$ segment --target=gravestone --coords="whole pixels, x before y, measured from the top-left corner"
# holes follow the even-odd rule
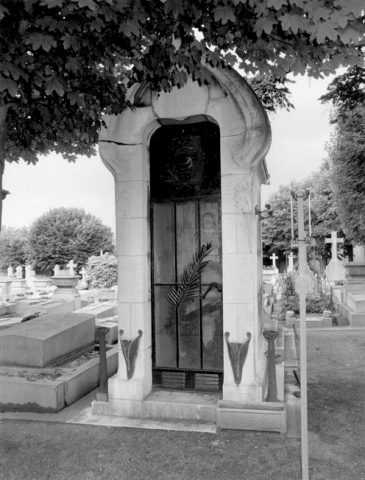
[[[288,257],[288,263],[287,272],[289,273],[293,271],[294,271],[294,258],[296,258],[296,256],[294,256],[293,252],[291,252]]]
[[[19,265],[19,266],[16,267],[16,274],[15,278],[12,279],[11,286],[11,294],[13,297],[18,296],[25,296],[26,292],[26,281],[23,277],[23,267]]]
[[[3,277],[0,277],[0,301],[3,303],[7,303],[10,299],[11,295],[11,291],[10,286],[11,288],[12,279],[7,278]]]
[[[95,320],[93,315],[83,314],[54,314],[50,315],[44,315],[38,318],[19,324],[15,325],[4,330],[0,331],[0,365],[12,365],[34,367],[45,367],[52,364],[58,359],[67,355],[84,347],[92,345],[94,341]]]
[[[14,275],[14,271],[13,267],[9,265],[9,266],[7,270],[7,276],[8,278],[12,278]]]
[[[325,239],[325,244],[331,244],[331,259],[329,263],[326,268],[326,274],[327,280],[331,285],[337,281],[344,281],[345,277],[345,271],[343,262],[338,259],[337,254],[337,247],[338,243],[343,243],[345,239],[341,238],[337,238],[337,232],[332,230],[331,235],[331,239]]]

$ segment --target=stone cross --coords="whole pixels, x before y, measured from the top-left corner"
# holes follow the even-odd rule
[[[337,238],[337,233],[336,231],[332,231],[331,234],[331,239],[325,239],[325,243],[328,244],[328,243],[332,244],[331,251],[331,262],[334,261],[334,262],[338,260],[337,255],[337,244],[339,243],[343,243],[345,239],[341,238]]]
[[[294,258],[296,258],[296,256],[294,256],[293,252],[291,252],[288,257],[289,263],[288,262],[287,272],[290,272],[294,271]]]
[[[23,268],[22,266],[18,266],[17,268],[16,266],[16,278],[21,279],[23,278]]]
[[[276,270],[277,270],[276,261],[279,257],[274,253],[271,257],[270,255],[270,259],[272,260],[272,267]]]
[[[73,259],[72,261],[71,259],[67,265],[69,269],[69,272],[70,276],[76,275],[75,274],[75,269],[77,265],[77,263],[74,263]]]

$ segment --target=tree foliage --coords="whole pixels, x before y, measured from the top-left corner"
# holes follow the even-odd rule
[[[5,227],[0,234],[0,270],[6,270],[8,266],[16,267],[19,265],[25,265],[27,260],[28,246],[28,228],[15,228]]]
[[[208,72],[199,67],[206,63],[214,65],[238,65],[248,73],[272,74],[277,79],[282,79],[289,73],[308,73],[315,76],[332,72],[341,64],[361,63],[361,53],[357,45],[363,33],[363,11],[361,1],[336,0],[335,5],[329,5],[326,0],[271,0],[267,1],[211,0],[158,0],[151,2],[140,0],[3,0],[0,9],[0,40],[1,50],[0,105],[8,107],[6,149],[8,160],[16,160],[20,157],[35,163],[37,154],[53,149],[66,155],[89,152],[97,137],[104,113],[118,113],[126,106],[125,87],[132,82],[147,80],[155,89],[168,89],[173,85],[184,85],[188,73],[201,82],[208,81]],[[202,38],[197,40],[197,30]]]
[[[364,30],[362,0],[336,0],[332,3],[324,0],[170,0],[2,0],[0,7],[0,189],[5,160],[16,161],[21,158],[28,162],[36,162],[37,156],[53,150],[71,159],[76,153],[91,154],[106,113],[118,113],[128,106],[126,87],[135,81],[148,81],[154,90],[169,90],[173,85],[183,86],[190,74],[199,83],[210,81],[210,75],[203,65],[222,66],[237,65],[248,74],[274,75],[274,85],[279,85],[288,73],[307,73],[315,77],[332,72],[340,65],[356,65],[362,61],[360,43]]]
[[[332,123],[336,123],[340,118],[344,119],[349,111],[356,107],[365,103],[365,68],[355,66],[350,68],[343,74],[336,77],[329,85],[327,89],[328,93],[320,97],[321,102],[331,102],[335,109],[332,116]]]
[[[30,228],[29,239],[29,259],[35,269],[36,273],[51,275],[56,264],[64,267],[70,260],[74,260],[79,268],[85,265],[89,257],[97,254],[102,250],[112,252],[114,249],[112,232],[110,228],[102,224],[102,222],[94,216],[85,212],[84,210],[75,208],[57,208],[51,210],[37,219]]]
[[[338,118],[337,126],[335,135],[330,145],[329,152],[333,167],[333,173],[334,195],[339,218],[347,237],[351,239],[356,243],[365,243],[365,131],[365,104],[363,103]]]
[[[335,203],[340,221],[347,237],[357,243],[365,243],[365,192],[364,188],[365,180],[365,68],[351,67],[346,73],[335,78],[328,88],[328,93],[320,98],[325,102],[331,102],[334,107],[332,120],[335,125],[335,131],[328,149],[333,172],[332,178]]]

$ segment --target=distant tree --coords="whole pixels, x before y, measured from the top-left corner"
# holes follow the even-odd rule
[[[27,257],[29,231],[26,227],[18,228],[4,227],[0,234],[0,270],[6,270],[8,266],[12,266],[13,268],[19,265],[25,265]]]
[[[348,238],[356,243],[365,243],[365,196],[364,192],[365,178],[365,68],[353,66],[346,73],[335,78],[328,88],[328,93],[321,97],[322,102],[331,102],[334,108],[331,121],[335,124],[335,130],[329,145],[329,158],[332,164],[332,176],[334,201],[342,227]]]
[[[331,119],[332,123],[337,123],[339,119],[344,119],[350,111],[360,105],[364,105],[365,101],[365,68],[358,66],[352,66],[345,73],[336,77],[327,87],[328,93],[320,97],[321,103],[331,102],[334,108],[333,114]]]
[[[109,288],[113,286],[117,285],[118,279],[118,263],[117,258],[113,255],[109,254],[105,254],[101,256],[92,256],[88,259],[85,267],[86,273],[86,280],[88,281],[89,287],[94,288]]]
[[[343,229],[349,239],[356,243],[365,244],[365,104],[361,104],[346,113],[346,115],[339,117],[337,122],[335,134],[330,144],[329,151],[330,158],[333,166],[333,185],[335,204],[337,208],[339,218]]]
[[[30,228],[29,239],[29,259],[35,269],[36,273],[51,275],[56,264],[64,267],[70,260],[74,260],[79,268],[85,265],[89,257],[97,254],[102,250],[110,252],[114,251],[113,236],[111,229],[103,224],[99,219],[81,209],[75,208],[57,208],[51,210],[37,219]]]
[[[342,237],[344,233],[341,228],[341,223],[337,211],[337,206],[333,197],[332,182],[332,173],[329,161],[324,161],[319,170],[313,173],[301,181],[292,181],[290,184],[280,187],[278,192],[271,195],[268,201],[272,210],[272,216],[265,218],[262,223],[262,235],[264,255],[268,256],[272,253],[283,254],[287,253],[291,248],[291,229],[290,192],[300,189],[309,189],[311,196],[311,223],[312,237],[315,241],[314,252],[325,262],[330,254],[330,249],[325,243],[325,238],[329,236],[332,230],[336,230]],[[294,233],[296,236],[297,228],[297,203],[293,201]],[[307,232],[309,231],[308,218],[308,202],[305,202],[305,225]]]

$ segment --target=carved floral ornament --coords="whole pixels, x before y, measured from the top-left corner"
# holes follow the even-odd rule
[[[236,342],[230,342],[229,340],[230,332],[225,332],[224,336],[225,336],[229,358],[231,363],[234,379],[237,386],[239,386],[242,380],[242,374],[243,368],[247,355],[250,342],[252,335],[250,332],[246,332],[247,339],[244,343]]]
[[[128,381],[132,378],[134,374],[136,361],[138,353],[140,340],[143,334],[142,330],[138,330],[138,335],[135,339],[131,340],[123,339],[121,338],[125,332],[122,330],[119,331],[120,336],[120,341],[123,355],[126,363],[127,377]]]

